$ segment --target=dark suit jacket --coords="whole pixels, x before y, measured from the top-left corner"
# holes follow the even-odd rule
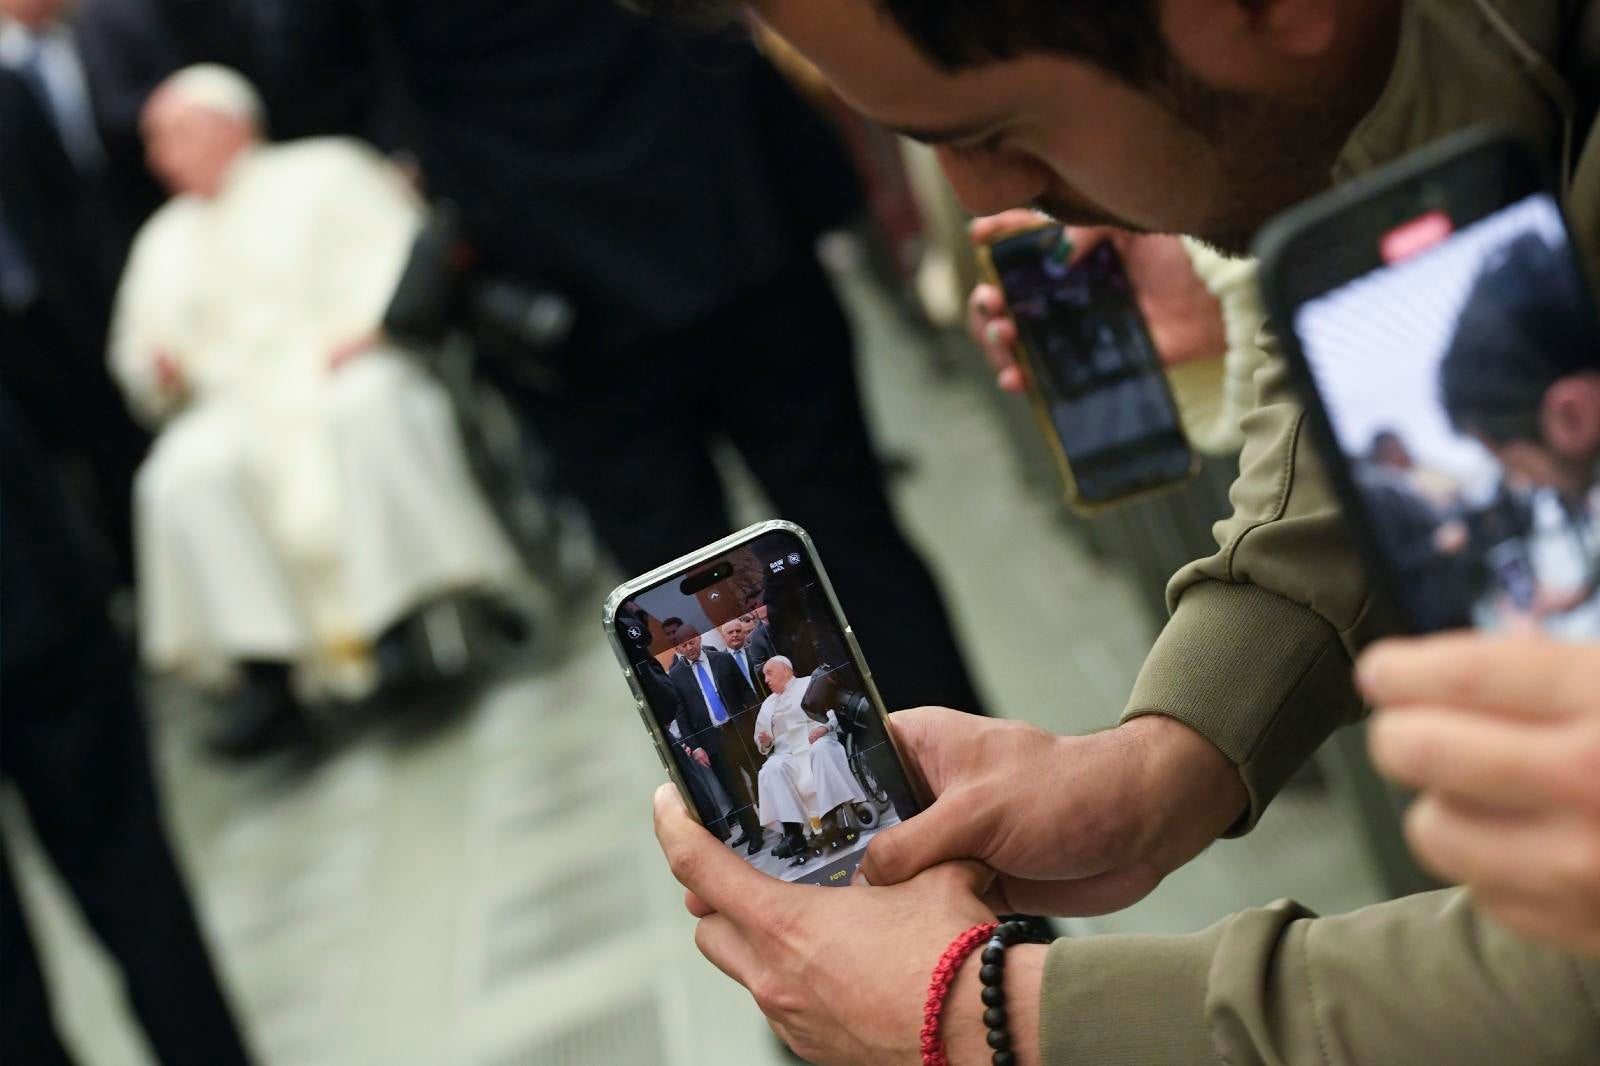
[[[702,653],[713,681],[729,715],[735,716],[756,706],[756,693],[741,674],[731,655],[722,651],[706,648]],[[679,722],[685,740],[712,726],[710,710],[692,666],[680,656],[668,674],[684,705]]]
[[[105,366],[105,338],[117,267],[106,251],[116,240],[108,214],[70,162],[47,111],[22,76],[0,68],[0,213],[34,273],[38,290],[31,305],[12,314],[0,309],[0,332],[8,357],[0,366],[16,401],[28,412],[47,448],[57,450],[99,441],[110,465],[124,468],[128,479],[145,447],[145,435],[133,424]]]
[[[810,252],[810,223],[790,210],[816,207],[829,178],[852,176],[836,138],[749,46],[748,37],[671,34],[611,3],[565,3],[554,0],[459,0],[449,5],[407,0],[377,0],[401,59],[431,191],[457,202],[484,269],[544,284],[570,298],[578,311],[574,347],[617,352],[704,321]]]
[[[764,698],[769,692],[765,684],[762,669],[767,660],[776,654],[764,626],[753,633],[743,650],[751,672],[750,683],[758,698]],[[737,659],[731,651],[728,656],[737,664]],[[759,633],[764,639],[758,642],[755,638]]]

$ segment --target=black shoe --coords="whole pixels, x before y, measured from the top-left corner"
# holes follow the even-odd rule
[[[244,760],[258,757],[300,744],[308,738],[309,732],[305,718],[289,687],[289,671],[287,666],[278,664],[252,664],[245,668],[244,680],[224,711],[223,723],[206,738],[206,746],[214,754],[223,758]]]
[[[757,832],[747,832],[748,839],[747,854],[752,857],[758,855],[761,851],[764,844],[764,834]]]

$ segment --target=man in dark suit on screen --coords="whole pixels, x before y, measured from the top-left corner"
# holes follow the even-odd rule
[[[764,837],[756,816],[754,787],[759,768],[751,738],[744,735],[751,727],[752,713],[760,703],[754,690],[729,653],[703,647],[699,633],[676,617],[662,623],[669,640],[675,641],[678,657],[668,674],[683,703],[678,728],[690,758],[711,769],[726,791],[733,807],[732,816],[744,830],[743,842],[751,856],[760,852]]]

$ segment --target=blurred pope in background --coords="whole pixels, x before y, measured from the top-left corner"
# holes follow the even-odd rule
[[[143,653],[150,667],[222,679],[238,667],[272,666],[277,700],[288,698],[283,669],[336,660],[341,647],[366,647],[431,597],[506,582],[518,567],[512,550],[471,480],[447,396],[410,358],[384,341],[379,326],[423,217],[423,207],[398,170],[359,141],[318,138],[275,146],[263,143],[263,107],[251,84],[227,68],[202,64],[179,71],[152,93],[141,118],[150,166],[174,196],[141,230],[120,285],[111,333],[111,366],[134,411],[161,433],[137,481],[136,502]]]

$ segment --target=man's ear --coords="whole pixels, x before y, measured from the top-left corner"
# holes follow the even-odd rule
[[[1339,26],[1340,3],[1336,0],[1240,0],[1242,6],[1252,11],[1251,23],[1271,47],[1286,55],[1309,59],[1322,55],[1333,45]]]
[[[1162,7],[1162,24],[1170,47],[1181,66],[1196,73],[1209,84],[1250,91],[1268,91],[1286,78],[1297,83],[1305,80],[1305,64],[1322,60],[1335,49],[1342,28],[1344,0],[1167,0]]]
[[[1591,458],[1600,453],[1600,372],[1562,378],[1547,390],[1541,405],[1541,429],[1548,445],[1561,456],[1576,459]]]

